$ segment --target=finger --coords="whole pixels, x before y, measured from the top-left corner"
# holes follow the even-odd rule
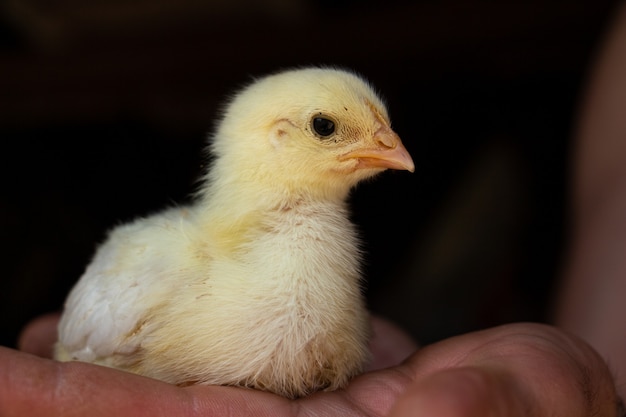
[[[43,357],[51,358],[54,344],[57,338],[57,326],[60,315],[57,313],[51,313],[39,317],[28,323],[21,333],[18,340],[18,346],[20,350]]]
[[[482,417],[486,416],[517,417],[533,415],[528,405],[533,403],[523,393],[517,392],[517,386],[504,374],[488,369],[468,367],[443,370],[432,375],[412,385],[400,398],[388,416],[393,417],[426,416],[451,417]]]
[[[565,416],[614,415],[616,400],[614,383],[605,363],[593,349],[584,342],[553,327],[528,323],[520,323],[501,326],[448,339],[422,349],[402,366],[410,370],[415,382],[399,404],[416,401],[413,407],[424,407],[426,416],[430,408],[441,411],[432,415],[453,416],[473,416],[488,411],[493,415],[512,416],[520,415],[547,416]],[[477,372],[486,380],[476,384],[474,395],[478,403],[467,402],[467,396],[463,395],[464,378],[471,379],[471,372]],[[395,411],[403,415],[411,408],[406,406]],[[457,375],[461,382],[455,382],[451,375]],[[461,400],[457,402],[451,401],[458,396]],[[487,408],[483,411],[479,408],[481,404]],[[523,414],[514,414],[524,409]],[[417,397],[412,399],[411,392]],[[464,406],[468,411],[463,413]]]
[[[60,363],[13,350],[0,347],[0,415],[28,417],[35,416],[91,416],[131,415],[136,417],[225,415],[287,416],[291,409],[288,399],[264,392],[227,387],[201,386],[181,388],[156,380],[100,366],[76,362]]]
[[[216,416],[288,417],[301,415],[382,416],[387,413],[399,393],[404,391],[408,377],[402,373],[389,370],[363,375],[355,380],[347,389],[330,392],[320,392],[294,401],[266,392],[243,388],[197,385],[181,388],[156,380],[100,366],[77,362],[56,362],[6,348],[0,348],[0,416],[38,417],[131,415],[135,417]]]
[[[397,365],[408,357],[418,349],[418,345],[408,333],[395,324],[390,321],[378,316],[372,315],[371,321],[373,332],[373,336],[370,342],[370,349],[372,353],[372,360],[366,369],[370,371]]]

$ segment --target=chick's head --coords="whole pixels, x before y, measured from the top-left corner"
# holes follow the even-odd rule
[[[328,68],[304,68],[277,73],[258,80],[245,88],[232,99],[217,130],[212,147],[213,152],[222,165],[237,168],[239,178],[270,186],[281,187],[292,193],[316,193],[343,198],[350,188],[360,181],[387,169],[414,170],[413,161],[397,135],[392,129],[385,105],[368,83],[350,71]]]

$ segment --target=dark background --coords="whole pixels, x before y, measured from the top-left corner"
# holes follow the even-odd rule
[[[549,321],[549,306],[568,239],[568,174],[572,132],[589,65],[618,2],[597,0],[545,1],[398,1],[269,0],[252,5],[240,1],[158,0],[7,0],[0,7],[0,191],[0,262],[4,268],[0,282],[0,344],[14,346],[21,326],[39,314],[60,309],[64,298],[81,273],[108,227],[187,198],[204,166],[201,149],[223,96],[252,77],[293,65],[328,64],[347,66],[366,76],[387,99],[394,126],[416,162],[416,173],[389,172],[355,190],[352,200],[355,218],[366,242],[366,292],[371,309],[400,322],[425,344],[451,335],[510,321]]]

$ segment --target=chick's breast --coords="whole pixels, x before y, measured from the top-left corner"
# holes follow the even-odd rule
[[[367,358],[368,319],[361,298],[358,273],[359,257],[354,230],[341,209],[303,205],[286,211],[279,211],[260,227],[265,233],[254,233],[248,242],[227,257],[212,259],[205,277],[183,285],[175,292],[162,313],[152,319],[148,335],[142,343],[143,358],[132,366],[132,371],[178,384],[197,383],[239,385],[268,390],[290,397],[296,397],[324,388],[333,389],[344,385],[349,378],[360,372]]]

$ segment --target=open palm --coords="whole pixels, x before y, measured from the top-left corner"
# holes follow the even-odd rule
[[[38,356],[48,353],[55,336],[56,317],[46,317],[28,326],[20,344],[30,354],[0,347],[0,416],[98,416],[102,415],[163,416],[407,416],[566,416],[615,415],[617,402],[611,376],[603,362],[593,350],[581,341],[552,327],[535,324],[512,324],[451,338],[416,351],[403,363],[393,364],[414,347],[406,335],[387,322],[374,318],[375,338],[372,345],[375,367],[394,365],[364,373],[353,380],[346,389],[332,392],[321,392],[296,400],[289,400],[270,393],[233,387],[203,386],[178,387],[148,378],[94,365],[76,362],[60,363]]]

